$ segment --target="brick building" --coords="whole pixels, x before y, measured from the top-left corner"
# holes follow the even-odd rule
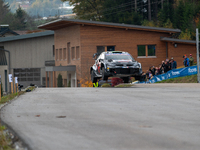
[[[113,23],[80,20],[64,19],[60,19],[40,26],[37,28],[49,30],[54,30],[55,56],[55,67],[46,68],[46,77],[49,71],[50,78],[52,78],[52,82],[49,86],[56,86],[56,78],[61,70],[64,80],[64,85],[66,86],[70,80],[72,86],[77,86],[81,78],[89,77],[89,68],[94,64],[94,60],[92,58],[92,54],[99,52],[112,50],[119,51],[126,51],[130,53],[136,60],[142,63],[142,67],[144,72],[151,66],[158,66],[161,62],[167,58],[173,57],[177,62],[178,66],[183,66],[183,55],[186,54],[187,55],[192,54],[196,60],[196,46],[195,41],[174,39],[172,38],[173,34],[177,34],[181,32],[181,30],[177,29],[162,28],[132,25]]]

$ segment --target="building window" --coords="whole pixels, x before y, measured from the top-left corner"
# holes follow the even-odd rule
[[[143,45],[138,45],[138,56],[146,56],[146,48],[145,47],[147,46]]]
[[[53,47],[53,58],[55,55],[55,46],[53,44],[52,49]]]
[[[68,59],[67,57],[68,63],[68,65],[71,61],[71,57],[70,50],[70,43],[71,42],[67,43],[67,55]]]
[[[59,60],[62,60],[62,49],[59,49]]]
[[[19,82],[24,81],[34,81],[32,82],[36,81],[40,81],[41,73],[40,74],[41,70],[40,68],[15,68],[14,71],[14,77],[18,77],[18,80]]]
[[[155,45],[149,45],[147,46],[148,48],[148,56],[155,56]]]
[[[107,51],[115,51],[115,46],[107,46]]]
[[[56,60],[58,60],[58,49],[56,49]]]
[[[76,59],[75,58],[75,47],[72,47],[72,60]]]
[[[76,59],[79,59],[80,57],[79,50],[79,46],[77,46],[76,49]]]
[[[156,56],[156,46],[154,45],[139,45],[137,46],[138,52],[138,57],[149,57]]]
[[[7,65],[7,61],[5,51],[4,51],[0,49],[0,65]],[[3,47],[0,47],[1,48],[3,49]]]
[[[64,48],[63,51],[63,59],[66,60],[67,59],[66,52],[66,48]]]

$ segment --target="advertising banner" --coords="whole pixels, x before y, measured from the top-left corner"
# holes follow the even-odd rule
[[[15,83],[18,83],[18,77],[15,77]]]
[[[10,84],[12,81],[12,74],[10,74],[8,75],[9,79]]]
[[[177,69],[175,69],[171,70],[164,74],[154,76],[152,79],[147,82],[153,83],[168,79],[180,77],[186,76],[193,75],[197,74],[197,66],[190,66],[192,67],[188,67]],[[143,81],[142,83],[144,83]]]

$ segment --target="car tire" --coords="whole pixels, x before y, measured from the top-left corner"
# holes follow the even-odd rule
[[[91,79],[92,83],[96,83],[97,82],[97,78],[95,78],[94,70],[92,70],[91,73]]]
[[[141,76],[135,76],[135,80],[140,80]]]
[[[125,83],[129,83],[129,77],[124,77],[122,78],[124,82]]]
[[[105,68],[103,66],[102,71],[102,80],[108,80],[108,76],[105,76]]]

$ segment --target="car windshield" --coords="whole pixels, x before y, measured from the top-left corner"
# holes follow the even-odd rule
[[[106,59],[109,60],[109,59],[116,60],[133,60],[134,62],[134,59],[128,54],[120,54],[122,53],[118,54],[120,53],[116,54],[110,53],[112,54],[106,54]]]

